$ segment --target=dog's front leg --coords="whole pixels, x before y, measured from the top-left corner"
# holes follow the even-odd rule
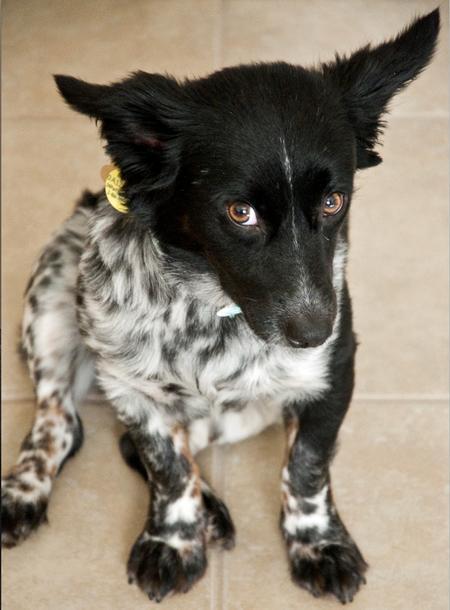
[[[136,582],[151,600],[160,601],[170,593],[187,591],[204,573],[207,563],[205,549],[206,525],[201,492],[199,470],[190,452],[187,432],[181,425],[164,421],[160,414],[156,413],[141,421],[138,425],[130,425],[129,430],[140,456],[149,476],[151,496],[148,518],[143,531],[133,546],[128,563],[128,572],[129,582]]]
[[[329,465],[333,455],[338,432],[350,400],[353,383],[353,350],[350,345],[351,353],[347,359],[334,367],[330,391],[320,400],[296,404],[286,409],[285,418],[287,437],[287,459],[282,475],[282,501],[281,524],[282,532],[287,544],[291,571],[294,582],[310,591],[315,596],[333,594],[343,603],[351,600],[363,582],[367,565],[339,516],[333,501],[329,471]]]

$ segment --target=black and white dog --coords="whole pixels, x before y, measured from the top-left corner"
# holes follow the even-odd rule
[[[433,55],[439,28],[438,9],[413,23],[393,40],[311,69],[280,63],[245,65],[221,70],[205,78],[180,83],[169,77],[141,72],[110,86],[89,84],[68,76],[55,76],[58,89],[72,108],[98,120],[107,151],[120,173],[126,209],[114,209],[103,194],[85,193],[71,217],[62,225],[42,252],[27,288],[22,343],[36,391],[37,411],[35,423],[23,443],[17,463],[2,482],[2,544],[14,547],[44,521],[52,486],[65,461],[81,447],[83,435],[77,407],[96,377],[128,431],[120,442],[125,459],[148,479],[151,502],[147,521],[130,554],[127,575],[153,600],[159,601],[170,593],[188,590],[205,572],[207,544],[214,542],[227,549],[234,545],[234,528],[227,509],[202,478],[193,456],[212,442],[230,443],[257,433],[282,416],[286,425],[287,449],[282,475],[281,525],[294,581],[316,596],[331,593],[343,602],[350,601],[364,580],[367,564],[342,522],[333,501],[329,471],[337,436],[352,396],[355,344],[345,272],[349,212],[355,171],[376,165],[382,160],[375,150],[389,100],[424,69]]]

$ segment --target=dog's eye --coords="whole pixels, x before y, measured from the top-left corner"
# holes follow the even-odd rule
[[[346,199],[345,194],[338,192],[333,192],[325,197],[322,204],[322,213],[324,217],[335,215],[339,213],[343,209]]]
[[[233,202],[228,205],[227,209],[229,218],[235,223],[240,225],[247,226],[254,226],[258,224],[256,213],[252,206],[246,203],[238,202]]]

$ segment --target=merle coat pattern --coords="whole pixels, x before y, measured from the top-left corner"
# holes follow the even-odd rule
[[[194,455],[212,442],[237,442],[283,417],[287,438],[286,460],[282,472],[282,505],[280,522],[294,581],[315,595],[333,594],[343,602],[350,601],[363,582],[367,565],[341,520],[332,498],[329,469],[339,429],[351,400],[355,349],[350,300],[345,277],[348,223],[355,171],[382,161],[375,149],[389,100],[422,71],[432,57],[439,28],[438,10],[416,21],[393,40],[309,70],[283,63],[230,67],[204,78],[180,83],[169,77],[139,72],[111,86],[92,85],[67,76],[55,77],[61,94],[73,108],[98,120],[110,159],[121,169],[129,212],[120,215],[101,194],[85,193],[73,213],[42,251],[26,291],[22,346],[36,390],[37,414],[33,427],[23,443],[18,461],[2,483],[2,544],[12,547],[27,537],[44,519],[53,483],[64,463],[83,444],[82,424],[76,409],[96,377],[128,431],[120,441],[123,457],[147,479],[151,497],[148,518],[128,560],[128,575],[153,601],[190,588],[207,569],[206,546],[213,542],[229,549],[234,545],[234,527],[226,507],[202,479]],[[218,317],[218,310],[236,302],[243,312],[235,317]]]

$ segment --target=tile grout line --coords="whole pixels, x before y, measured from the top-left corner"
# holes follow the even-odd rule
[[[223,0],[216,0],[216,16],[214,24],[212,45],[213,49],[213,70],[215,71],[221,68],[222,62],[223,36]]]
[[[224,584],[224,551],[212,548],[212,561],[210,562],[211,576],[211,606],[211,610],[223,610]],[[222,466],[222,462],[221,455],[223,448],[214,444],[212,447],[212,464],[211,481],[213,489],[221,499],[223,497],[224,487],[224,472]]]
[[[402,401],[435,401],[439,402],[448,401],[450,398],[449,394],[441,393],[437,394],[419,393],[406,394],[398,393],[386,394],[380,393],[354,393],[352,400],[371,401],[395,401],[393,402]]]
[[[220,610],[226,610],[228,606],[228,556],[231,551],[220,551],[220,560],[221,576],[220,583],[221,581],[220,594]],[[220,454],[218,462],[220,493],[221,499],[226,503],[225,495],[226,489],[226,469],[224,469],[223,464],[226,459],[228,454],[227,445],[220,446],[217,446],[217,452]]]

